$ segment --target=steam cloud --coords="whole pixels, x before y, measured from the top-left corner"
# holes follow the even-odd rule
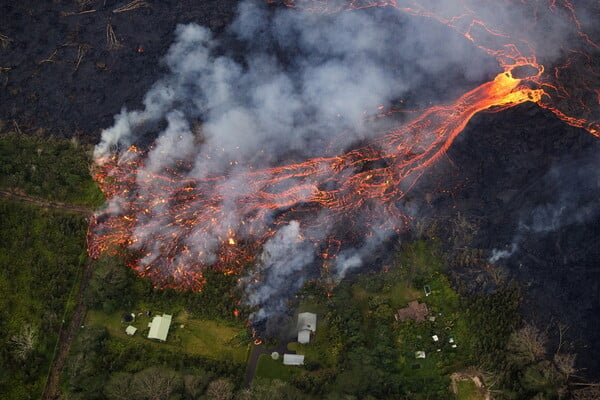
[[[104,130],[94,155],[100,164],[116,154],[122,164],[140,157],[125,150],[132,144],[152,144],[135,176],[137,186],[135,197],[148,200],[148,212],[137,216],[132,249],[145,251],[138,269],[143,270],[171,246],[169,228],[185,237],[186,252],[172,251],[174,269],[168,272],[176,279],[187,273],[186,269],[199,262],[210,265],[216,262],[219,247],[232,231],[242,239],[265,232],[266,227],[245,225],[248,210],[240,202],[249,189],[244,181],[244,174],[291,160],[336,154],[377,132],[364,117],[407,96],[416,102],[451,90],[462,90],[458,82],[471,85],[499,71],[497,61],[481,52],[461,36],[440,25],[419,18],[411,19],[390,8],[325,16],[287,9],[273,10],[254,2],[240,3],[238,16],[222,38],[216,38],[208,29],[192,24],[177,26],[175,42],[163,61],[170,72],[152,87],[145,97],[143,110],[122,110],[112,127]],[[325,240],[334,227],[294,220],[279,226],[264,244],[258,270],[247,278],[247,302],[258,308],[255,319],[260,320],[285,308],[285,302],[315,271],[316,250],[313,242]],[[192,228],[183,232],[172,220],[168,210],[183,206],[169,199],[170,191],[160,198],[166,183],[148,178],[181,167],[182,161],[191,166],[185,173],[191,179],[205,179],[218,176],[226,177],[219,185],[218,210],[213,213],[221,219],[209,228]],[[364,225],[364,238],[356,248],[343,248],[335,261],[332,270],[338,280],[350,271],[362,267],[393,230],[372,228]],[[103,214],[129,213],[127,198],[113,196]],[[502,10],[489,17],[519,23],[513,12]],[[266,224],[273,220],[275,211],[266,210]],[[543,34],[560,35],[560,25]],[[385,221],[383,225],[394,227],[399,221]],[[385,210],[378,210],[379,218],[386,220]]]

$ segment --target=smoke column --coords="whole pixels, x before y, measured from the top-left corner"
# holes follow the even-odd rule
[[[147,92],[142,110],[122,110],[95,149],[98,180],[108,199],[106,207],[98,212],[91,226],[90,255],[127,247],[138,257],[133,266],[140,274],[151,277],[156,285],[200,290],[205,283],[202,273],[208,268],[243,277],[248,304],[255,307],[254,322],[284,311],[286,302],[309,278],[327,276],[335,281],[366,265],[387,238],[404,229],[407,219],[415,217],[403,199],[428,168],[441,156],[475,113],[485,110],[497,111],[530,101],[550,110],[566,122],[598,135],[598,126],[591,117],[597,110],[570,94],[559,81],[585,50],[594,51],[598,48],[585,33],[586,21],[565,3],[448,2],[405,6],[395,2],[286,2],[287,7],[272,8],[256,2],[241,2],[236,19],[223,37],[217,38],[207,29],[194,24],[177,26],[176,39],[163,61],[170,71]],[[421,110],[407,117],[392,107],[406,99]],[[545,65],[566,57],[567,62],[555,71]],[[426,103],[433,97],[439,102],[431,107]],[[579,47],[565,47],[575,41]],[[257,267],[246,272],[249,263]]]

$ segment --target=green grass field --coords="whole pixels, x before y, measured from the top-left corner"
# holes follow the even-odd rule
[[[255,377],[258,379],[270,379],[268,380],[278,379],[284,381],[288,381],[303,370],[303,368],[296,366],[287,366],[283,365],[282,356],[277,360],[273,360],[270,355],[264,354],[259,357],[259,359]]]
[[[160,343],[147,339],[148,324],[152,320],[144,314],[138,317],[130,324],[139,329],[134,336],[126,336],[125,329],[129,324],[122,322],[123,310],[109,314],[96,310],[90,310],[88,314],[86,323],[92,326],[105,327],[111,336],[148,346],[148,348],[161,348],[176,352],[182,352],[192,355],[198,355],[217,360],[229,360],[240,364],[245,363],[248,353],[248,346],[243,339],[246,334],[244,325],[212,320],[205,320],[190,318],[185,312],[181,312],[174,316],[166,343]],[[155,314],[159,315],[163,312],[159,312]]]
[[[486,399],[484,395],[480,393],[480,391],[472,380],[461,380],[456,382],[456,386],[457,390],[456,399],[459,400],[481,400]]]

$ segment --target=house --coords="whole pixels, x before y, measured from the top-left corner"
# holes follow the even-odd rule
[[[284,354],[283,363],[285,365],[297,366],[304,365],[304,355],[292,354]]]
[[[426,353],[423,351],[416,351],[415,354],[415,358],[418,359],[425,359],[426,357]]]
[[[125,329],[127,335],[132,336],[136,333],[137,329],[137,328],[131,325],[129,325],[128,327],[127,325],[126,331]]]
[[[302,344],[308,344],[310,341],[311,333],[314,333],[316,330],[317,319],[317,315],[313,313],[305,312],[299,314],[297,324],[298,337],[297,341]]]
[[[162,341],[166,341],[172,319],[172,315],[164,314],[161,316],[155,316],[152,321],[152,322],[147,325],[150,329],[148,336],[149,339],[156,339]]]
[[[429,311],[427,305],[423,303],[416,301],[412,301],[405,307],[401,309],[397,310],[395,317],[397,321],[401,321],[412,320],[419,322],[423,322]]]

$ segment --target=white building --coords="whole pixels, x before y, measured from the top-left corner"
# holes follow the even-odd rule
[[[284,354],[283,363],[284,365],[299,366],[304,364],[304,355],[292,354]]]
[[[126,329],[126,334],[130,336],[132,336],[136,333],[137,329],[137,328],[131,325],[128,325]]]
[[[313,313],[305,312],[298,315],[297,329],[298,333],[298,337],[297,341],[302,344],[308,344],[310,341],[311,332],[312,333],[316,332],[317,319],[317,315]]]
[[[298,332],[298,336],[297,341],[302,344],[308,344],[310,341],[310,337],[311,331],[309,330],[302,330]]]
[[[152,322],[148,324],[150,330],[148,334],[148,339],[156,339],[162,341],[166,341],[172,318],[172,316],[167,314],[163,314],[162,316],[155,316],[152,321]]]

